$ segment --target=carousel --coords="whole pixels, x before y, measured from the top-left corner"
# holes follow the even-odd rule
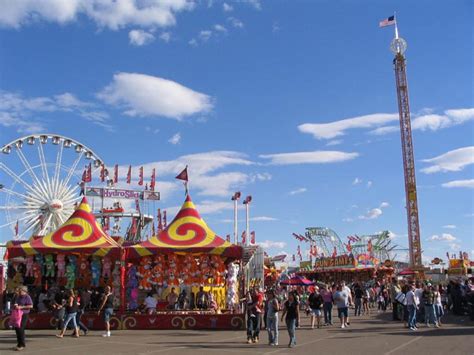
[[[189,195],[173,221],[156,235],[145,241],[133,244],[109,237],[96,220],[86,199],[82,200],[68,220],[55,231],[43,237],[34,237],[26,242],[11,241],[7,245],[8,273],[7,290],[11,290],[20,285],[27,285],[31,288],[47,288],[62,287],[69,289],[110,286],[114,289],[116,311],[110,325],[115,329],[243,329],[244,317],[238,310],[239,292],[237,278],[243,248],[225,241],[214,233],[200,216]],[[193,306],[181,310],[167,309],[166,297],[174,287],[176,293],[185,291],[189,295],[195,295],[201,287],[215,303],[215,308],[208,310],[197,310]],[[56,320],[51,312],[31,314],[28,327],[34,329],[54,328]],[[159,299],[156,312],[150,315],[139,312],[139,307],[147,293],[153,291]],[[85,312],[83,319],[90,329],[103,329],[103,319],[94,312]],[[9,316],[3,315],[0,319],[0,326],[4,329]]]

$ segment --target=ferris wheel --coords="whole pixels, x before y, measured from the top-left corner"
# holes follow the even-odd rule
[[[73,139],[54,134],[35,134],[19,138],[1,147],[0,166],[0,233],[7,234],[2,229],[11,229],[14,239],[22,239],[31,235],[38,236],[43,236],[57,229],[73,212],[75,204],[81,198],[80,191],[82,176],[82,170],[86,164],[91,163],[96,170],[103,165],[103,160],[89,148],[85,145]]]
[[[308,227],[305,234],[310,240],[314,241],[319,249],[325,256],[332,255],[335,249],[337,254],[343,254],[347,251],[343,243],[340,238],[335,231],[329,228],[325,227]]]

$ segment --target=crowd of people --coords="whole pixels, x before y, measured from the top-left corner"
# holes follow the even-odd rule
[[[406,328],[415,332],[422,323],[427,327],[441,327],[443,317],[446,312],[451,312],[455,315],[467,315],[470,311],[473,317],[474,289],[471,280],[461,281],[450,281],[448,285],[435,285],[428,282],[401,280],[394,278],[389,281],[367,282],[369,283],[353,282],[349,285],[343,281],[331,284],[321,284],[311,287],[294,287],[290,289],[283,287],[265,290],[256,288],[250,290],[242,300],[246,310],[247,320],[247,344],[258,343],[260,339],[260,330],[265,329],[268,333],[268,345],[273,346],[278,345],[279,335],[278,329],[279,323],[284,321],[290,338],[288,346],[293,348],[296,344],[296,329],[300,327],[300,314],[305,313],[310,316],[310,325],[311,329],[334,325],[333,320],[333,307],[337,310],[340,328],[344,329],[350,326],[350,318],[365,315],[369,315],[374,312],[379,313],[391,311],[393,321],[403,322]],[[349,314],[352,308],[354,314]],[[471,310],[467,305],[471,303]]]

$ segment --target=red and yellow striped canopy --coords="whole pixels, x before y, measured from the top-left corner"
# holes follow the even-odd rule
[[[104,232],[92,212],[85,196],[79,205],[69,219],[55,231],[43,237],[33,238],[27,242],[19,244],[10,243],[7,245],[9,257],[24,256],[37,254],[58,253],[70,254],[74,253],[87,254],[91,254],[99,256],[103,256],[109,253],[113,250],[118,253],[120,248],[118,243]]]
[[[187,195],[186,199],[177,215],[169,225],[162,231],[148,240],[138,244],[127,247],[127,258],[134,258],[162,253],[182,252],[189,253],[203,253],[215,255],[219,255],[224,257],[239,258],[242,256],[242,247],[230,243],[215,234],[201,217],[189,195]]]

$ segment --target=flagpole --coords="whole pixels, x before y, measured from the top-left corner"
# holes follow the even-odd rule
[[[399,38],[398,29],[397,21],[396,16],[396,12],[394,12],[395,28],[395,39],[398,39]]]
[[[236,198],[234,198],[234,242],[237,246],[238,242],[238,214],[237,209],[238,211],[238,199]]]

